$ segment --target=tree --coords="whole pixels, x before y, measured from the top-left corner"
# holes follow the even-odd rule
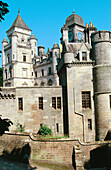
[[[13,125],[12,121],[11,121],[8,119],[2,119],[0,114],[0,136],[1,136],[6,132],[4,131],[9,131],[9,126]]]
[[[8,4],[1,1],[0,2],[0,21],[1,23],[3,19],[4,21],[4,15],[8,13],[9,12],[8,8]]]
[[[0,86],[3,86],[3,70],[4,69],[0,68]]]

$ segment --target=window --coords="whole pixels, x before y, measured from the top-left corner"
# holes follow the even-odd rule
[[[5,75],[7,80],[7,70],[5,70]]]
[[[37,78],[37,70],[35,73],[35,77]]]
[[[61,109],[61,97],[57,97],[56,99],[56,97],[52,97],[52,109],[55,109],[53,110],[57,109]]]
[[[109,97],[110,105],[110,109],[111,107],[111,94]]]
[[[10,72],[10,78],[12,78],[12,70],[11,66],[9,70]]]
[[[18,98],[18,109],[19,111],[23,111],[23,98]]]
[[[7,58],[7,63],[9,63],[10,62],[10,58],[8,53]]]
[[[55,52],[55,56],[57,57],[57,52]]]
[[[56,97],[52,97],[52,109],[54,109],[55,111],[56,107]]]
[[[43,97],[39,97],[39,110],[43,110]]]
[[[48,75],[51,75],[51,67],[49,67],[48,70]]]
[[[88,119],[88,129],[92,130],[92,120],[90,119]]]
[[[86,108],[91,108],[91,104],[90,91],[86,91],[88,92],[82,92],[82,108],[88,109]]]
[[[57,109],[61,109],[61,97],[57,97]]]
[[[23,61],[26,62],[26,56],[24,54],[23,59]]]
[[[44,76],[44,69],[40,70],[42,71],[42,76]]]
[[[83,61],[87,61],[87,53],[86,52],[82,52],[82,59]]]
[[[31,51],[32,56],[33,55],[33,51]]]
[[[32,75],[33,77],[33,73],[32,71]]]
[[[59,132],[59,124],[57,122],[56,125],[57,132]]]

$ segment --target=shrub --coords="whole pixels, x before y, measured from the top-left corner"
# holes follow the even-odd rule
[[[18,123],[20,122],[18,120],[15,124],[17,128],[16,130],[19,132],[24,132],[25,130],[25,123],[23,127],[22,124]]]
[[[44,125],[42,126],[41,126],[37,134],[45,136],[46,135],[51,135],[52,134],[52,130],[45,125]]]

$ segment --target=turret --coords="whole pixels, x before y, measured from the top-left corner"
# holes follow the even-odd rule
[[[4,38],[4,40],[2,42],[2,63],[3,67],[4,67],[6,63],[5,62],[5,58],[6,58],[4,50],[4,46],[8,44],[8,42],[6,38]]]
[[[64,27],[63,26],[61,30],[62,36],[63,39],[61,39],[65,42],[68,42],[68,30],[69,30],[67,26],[65,24]]]
[[[39,56],[44,53],[44,49],[46,49],[42,46],[38,46],[38,56]]]
[[[31,57],[33,58],[35,54],[36,57],[37,53],[37,41],[36,37],[32,34],[30,37],[29,42],[31,46]]]
[[[12,37],[12,42],[11,40],[12,46],[12,62],[17,60],[17,36],[16,32],[13,32]]]
[[[111,32],[107,31],[99,31],[92,34],[93,49],[93,53],[95,61],[94,72],[94,88],[95,104],[96,122],[96,136],[97,140],[103,140],[105,139],[107,135],[109,130],[111,130],[111,108]]]

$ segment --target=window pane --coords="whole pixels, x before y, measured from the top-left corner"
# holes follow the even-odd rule
[[[39,109],[42,110],[43,110],[43,97],[39,97]]]
[[[91,108],[91,103],[90,92],[89,91],[87,92],[82,92],[82,108]]]
[[[87,53],[86,52],[82,52],[82,59],[83,61],[87,61]]]
[[[23,98],[18,98],[18,109],[21,111],[23,111]]]
[[[52,97],[52,109],[56,109],[56,97]]]
[[[88,129],[91,129],[92,131],[92,120],[90,119],[88,119]]]
[[[61,97],[57,97],[57,109],[61,109]]]

